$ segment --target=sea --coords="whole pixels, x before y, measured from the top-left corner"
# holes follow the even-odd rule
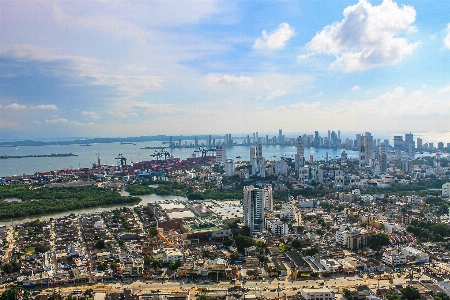
[[[98,156],[102,165],[116,165],[119,161],[120,154],[127,159],[127,164],[136,162],[153,160],[155,152],[161,150],[153,149],[145,149],[145,147],[164,147],[172,156],[184,159],[197,155],[196,148],[179,148],[169,149],[167,144],[155,141],[139,142],[133,144],[109,143],[97,143],[81,145],[79,144],[34,146],[0,147],[0,156],[21,156],[38,155],[61,154],[72,153],[77,156],[51,157],[29,157],[0,159],[0,177],[19,175],[29,175],[41,172],[64,169],[92,167],[93,163],[97,163]],[[267,160],[277,160],[283,157],[294,158],[296,151],[296,146],[267,145],[263,147],[263,156]],[[327,153],[329,159],[339,158],[343,149],[321,148],[310,147],[305,149],[305,158],[307,161],[312,154],[314,160],[325,160]],[[250,154],[249,146],[233,146],[226,149],[227,158],[243,161],[248,161]],[[349,158],[354,158],[358,157],[358,152],[350,150],[345,150]]]
[[[195,154],[196,148],[181,148],[169,149],[167,145],[160,141],[149,141],[147,142],[137,142],[132,144],[110,143],[93,143],[88,146],[79,144],[11,147],[0,147],[0,156],[18,156],[41,155],[73,153],[77,156],[51,157],[29,157],[0,159],[0,177],[19,175],[29,175],[39,172],[72,168],[80,168],[91,167],[100,158],[102,165],[115,165],[119,162],[117,158],[121,155],[126,158],[128,163],[153,160],[156,149],[143,149],[147,147],[164,147],[172,156],[185,159]],[[263,156],[267,160],[276,160],[282,157],[294,157],[296,150],[295,146],[263,145]],[[324,160],[327,154],[329,159],[339,158],[343,149],[321,148],[310,147],[305,149],[305,159],[309,160],[311,154],[315,160]],[[443,142],[445,147],[450,141],[450,132],[414,132],[414,139],[422,137],[423,143],[433,143],[436,148],[438,142]],[[237,145],[226,149],[227,158],[244,161],[249,161],[249,146]],[[405,135],[397,131],[396,133],[371,133],[376,138],[392,140],[394,135]],[[345,150],[349,158],[358,158],[358,152],[351,150]],[[199,140],[200,145],[206,141]]]

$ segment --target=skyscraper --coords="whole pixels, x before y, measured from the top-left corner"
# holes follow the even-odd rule
[[[297,171],[298,171],[300,167],[303,167],[305,162],[304,153],[304,144],[302,139],[299,135],[296,140],[296,150],[297,152],[295,156],[295,167]]]
[[[235,169],[234,160],[232,159],[227,159],[225,162],[225,176],[232,176],[234,175]]]
[[[226,159],[227,159],[226,150],[226,146],[217,146],[216,149],[216,162],[219,163],[225,163]]]
[[[423,142],[421,138],[417,138],[417,149],[422,149],[422,142]]]
[[[244,221],[244,225],[249,227],[251,232],[252,233],[261,231],[264,227],[264,190],[256,188],[253,186],[245,186],[243,190],[243,199]]]
[[[283,145],[284,143],[284,137],[282,133],[282,129],[279,129],[278,140],[279,145]]]
[[[262,145],[263,144],[259,143],[255,146],[251,146],[250,149],[250,163],[252,167],[252,175],[258,175],[262,177],[265,177],[265,160],[262,156]]]
[[[360,169],[362,169],[367,165],[368,165],[370,161],[373,157],[374,152],[373,151],[373,138],[369,132],[367,132],[363,135],[365,136],[361,136],[359,145],[359,165]]]
[[[266,185],[263,190],[264,204],[264,208],[269,211],[273,211],[273,195],[272,186],[270,185]]]

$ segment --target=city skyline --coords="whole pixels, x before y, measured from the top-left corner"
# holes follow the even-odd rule
[[[80,137],[109,137],[151,135],[199,135],[206,131],[218,134],[254,132],[274,133],[281,127],[286,134],[298,132],[311,133],[317,130],[323,135],[329,129],[345,133],[368,132],[384,138],[413,131],[416,137],[425,132],[443,132],[450,128],[450,81],[447,68],[450,55],[450,3],[443,1],[353,1],[176,1],[122,2],[0,1],[0,77],[0,136],[5,139]]]

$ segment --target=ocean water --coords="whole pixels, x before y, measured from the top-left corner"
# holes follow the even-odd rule
[[[127,159],[127,163],[143,161],[148,161],[154,159],[151,155],[155,153],[155,149],[141,149],[145,147],[149,147],[168,146],[159,142],[142,142],[133,144],[109,143],[105,143],[91,144],[91,146],[81,146],[77,144],[69,145],[32,146],[14,147],[0,147],[0,156],[14,156],[37,155],[59,154],[70,153],[76,154],[78,156],[58,157],[32,157],[0,159],[0,176],[7,176],[27,174],[33,174],[38,171],[42,172],[46,171],[71,168],[90,167],[97,161],[98,154],[102,164],[111,165],[116,165],[118,161],[116,158],[121,154]],[[276,160],[282,157],[289,157],[294,158],[296,151],[295,146],[287,146],[269,145],[263,147],[263,156],[267,160]],[[343,149],[336,149],[316,148],[312,147],[310,148],[305,148],[305,159],[309,161],[309,156],[313,154],[314,160],[321,160],[325,159],[327,151],[329,159],[339,158]],[[245,146],[234,146],[227,148],[227,158],[231,158],[236,160],[249,160],[249,147]],[[196,149],[192,148],[178,148],[170,150],[171,149],[165,148],[175,157],[183,159],[190,158]],[[345,150],[349,158],[359,157],[357,151]]]

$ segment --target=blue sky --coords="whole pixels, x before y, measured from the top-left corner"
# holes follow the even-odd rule
[[[104,137],[170,134],[276,133],[280,127],[286,132],[307,133],[330,130],[345,132],[403,133],[407,132],[448,131],[450,123],[450,1],[290,1],[0,1],[0,137],[4,139],[76,137]]]

